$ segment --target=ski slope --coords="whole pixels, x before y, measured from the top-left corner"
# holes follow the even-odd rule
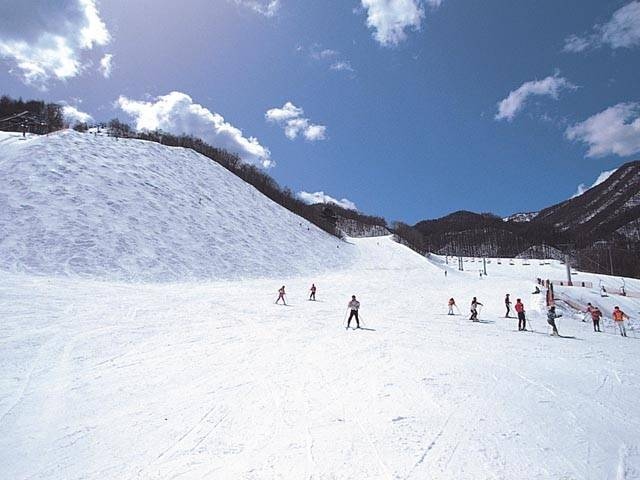
[[[272,275],[266,267],[262,278],[188,283],[121,283],[6,272],[0,274],[0,478],[17,479],[526,479],[640,479],[640,344],[633,331],[627,339],[614,334],[610,325],[599,335],[569,311],[557,321],[562,338],[548,336],[541,295],[531,295],[536,277],[562,279],[563,265],[490,263],[487,277],[479,278],[476,262],[465,263],[465,273],[453,269],[439,257],[423,258],[387,237],[349,240],[353,260],[348,270],[295,272],[289,275]],[[517,332],[517,319],[504,319],[504,293],[523,299],[534,331]],[[366,330],[344,330],[343,323],[350,294],[357,294]],[[467,320],[467,305],[474,294],[484,305],[478,324]],[[637,320],[640,302],[627,296],[623,308]],[[446,316],[446,301],[455,296],[463,315]],[[273,305],[280,285],[286,284],[289,306]],[[306,301],[311,281],[318,285],[317,302]],[[571,298],[598,293],[584,289],[567,289]],[[640,286],[627,280],[628,291]]]
[[[45,136],[31,136],[24,140],[20,134],[0,132],[0,270],[40,275],[67,276],[118,281],[171,281],[254,278],[263,276],[265,271],[278,275],[342,268],[354,257],[349,246],[276,204],[215,162],[188,149],[169,147],[146,141],[98,136],[66,130]]]

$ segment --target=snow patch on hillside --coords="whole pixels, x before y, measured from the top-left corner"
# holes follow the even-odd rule
[[[519,223],[530,222],[537,216],[539,212],[522,212],[520,213],[516,213],[502,219],[506,222],[513,222]]]

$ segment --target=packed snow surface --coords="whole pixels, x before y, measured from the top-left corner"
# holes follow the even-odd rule
[[[267,270],[273,276],[331,269],[346,265],[353,256],[352,248],[278,205],[213,161],[188,149],[167,147],[156,143],[79,133],[68,130],[46,136],[22,138],[19,134],[0,132],[0,269],[9,271],[133,281],[173,281],[262,277]]]
[[[556,262],[490,261],[487,276],[479,277],[480,262],[466,261],[463,273],[440,257],[425,259],[388,238],[351,239],[354,262],[348,271],[271,276],[265,266],[262,279],[189,283],[127,284],[3,272],[0,280],[0,478],[13,479],[517,479],[640,479],[640,344],[633,330],[626,339],[616,334],[608,318],[603,333],[594,333],[591,325],[566,307],[557,323],[562,337],[551,337],[543,317],[543,295],[532,295],[535,277],[563,279],[564,267]],[[578,273],[576,280],[594,282],[594,288],[564,288],[561,293],[571,303],[599,302],[607,316],[615,303],[632,316],[638,319],[640,282],[626,280],[627,297],[598,295],[599,277],[612,293],[622,280]],[[516,320],[504,318],[504,293],[524,300],[531,331],[517,332]],[[364,330],[344,330],[346,304],[353,293],[360,299]],[[468,321],[468,304],[474,294],[484,304],[478,324]],[[282,283],[288,288],[288,306],[273,304]],[[446,316],[446,301],[454,296],[462,315]],[[317,302],[306,300],[311,281],[318,285]]]

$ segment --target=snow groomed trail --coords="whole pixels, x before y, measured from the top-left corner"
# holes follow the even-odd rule
[[[427,260],[387,238],[351,239],[356,258],[349,269],[306,276],[207,283],[155,284],[123,284],[0,273],[0,477],[11,479],[433,479],[640,479],[639,338],[615,336],[608,323],[607,333],[594,334],[591,325],[568,313],[558,321],[562,339],[548,336],[541,295],[531,295],[535,277],[561,278],[562,265],[488,266],[489,276],[480,280],[477,271],[443,273],[444,264]],[[517,332],[517,320],[504,318],[503,294],[523,298],[534,332]],[[366,331],[344,330],[343,323],[350,294],[357,294]],[[484,304],[479,323],[468,322],[468,303],[474,294]],[[463,315],[446,316],[446,300],[455,296]],[[289,306],[273,305],[280,285],[286,284]],[[311,281],[318,286],[318,302],[307,301]]]

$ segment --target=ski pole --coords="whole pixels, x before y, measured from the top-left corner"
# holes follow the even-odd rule
[[[530,331],[534,333],[535,333],[534,325],[531,318],[527,319],[528,322],[530,327]]]

